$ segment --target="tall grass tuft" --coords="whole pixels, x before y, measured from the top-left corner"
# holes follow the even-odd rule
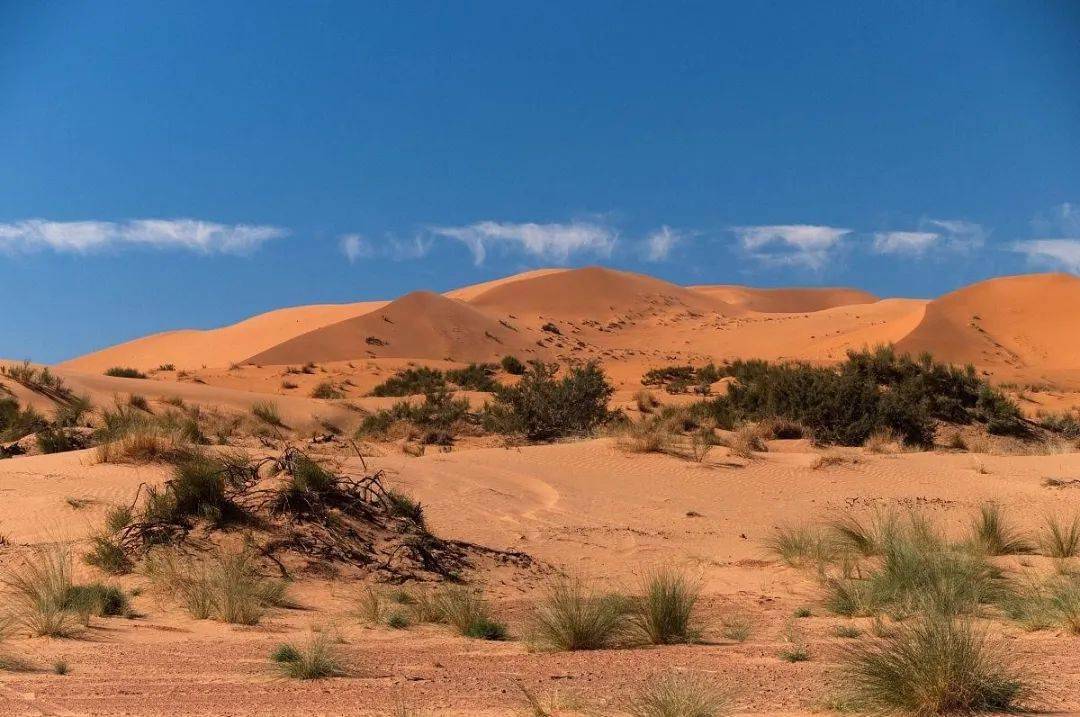
[[[271,660],[276,663],[284,676],[295,679],[310,680],[344,675],[345,673],[335,649],[332,636],[326,632],[316,632],[311,635],[305,644],[298,646],[288,643],[279,646],[271,655]]]
[[[698,678],[673,673],[649,680],[631,695],[625,710],[633,717],[717,717],[728,712],[730,708],[730,702],[728,698]]]
[[[489,604],[481,595],[459,586],[449,586],[436,593],[434,613],[439,616],[440,620],[452,626],[463,636],[477,639],[498,640],[506,639],[506,626],[493,618]]]
[[[1073,516],[1072,520],[1066,523],[1053,516],[1047,516],[1045,528],[1040,541],[1044,552],[1049,556],[1062,559],[1074,557],[1080,554],[1080,513]]]
[[[852,703],[861,709],[880,712],[906,712],[918,715],[933,715],[957,712],[1013,712],[1030,691],[1027,683],[1015,668],[1006,649],[988,639],[964,620],[939,616],[928,616],[905,625],[888,637],[853,645],[845,652],[844,671]]]
[[[0,575],[0,581],[5,591],[8,611],[6,618],[20,630],[31,636],[70,637],[79,630],[79,621],[71,609],[69,601],[73,586],[71,574],[72,569],[70,553],[63,547],[38,548],[17,566]]]
[[[972,542],[979,549],[992,556],[1027,554],[1035,552],[1035,546],[1020,532],[1011,526],[998,505],[994,503],[985,503],[980,508],[979,514],[972,523]]]
[[[658,645],[693,642],[701,636],[697,626],[695,611],[700,589],[684,575],[671,569],[660,569],[646,576],[642,584],[642,593],[634,598],[629,619],[630,626],[646,643]]]
[[[588,590],[579,579],[560,579],[550,585],[545,596],[533,611],[530,640],[543,649],[567,651],[602,649],[613,646],[621,635],[626,625],[626,600],[615,596],[599,595]]]
[[[773,536],[765,542],[766,549],[778,557],[789,566],[800,567],[809,563],[826,562],[832,559],[834,552],[834,547],[825,535],[819,531],[806,526],[786,526],[777,528]]]

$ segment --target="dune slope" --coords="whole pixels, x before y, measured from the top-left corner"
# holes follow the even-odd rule
[[[843,287],[804,287],[763,289],[734,285],[703,285],[688,287],[693,290],[741,308],[762,313],[796,313],[811,312],[844,306],[873,303],[879,300],[877,296],[862,290]]]

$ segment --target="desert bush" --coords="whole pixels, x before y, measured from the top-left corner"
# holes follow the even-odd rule
[[[107,369],[103,374],[107,376],[127,378],[144,379],[148,378],[146,374],[134,368],[117,366]]]
[[[152,413],[148,400],[143,396],[139,394],[130,394],[128,398],[128,405],[138,410],[148,413]]]
[[[1043,550],[1045,554],[1055,558],[1069,558],[1080,555],[1080,513],[1072,517],[1071,521],[1065,522],[1054,516],[1047,516],[1044,529],[1040,541]]]
[[[233,553],[217,550],[200,557],[188,557],[170,549],[159,549],[149,553],[143,563],[143,571],[161,593],[179,600],[192,616],[198,619],[211,619],[234,624],[251,625],[257,624],[271,607],[283,604],[285,600],[285,586],[283,582],[264,577],[253,554],[245,551]]]
[[[1009,651],[972,627],[967,621],[932,615],[910,622],[888,637],[855,644],[846,651],[844,662],[845,683],[849,685],[851,702],[861,709],[880,712],[906,712],[918,715],[982,712],[1014,712],[1029,692],[1027,682],[1015,667]]]
[[[896,431],[891,428],[886,427],[874,430],[866,439],[863,444],[867,451],[878,454],[897,453],[902,452],[904,440],[902,436],[898,435]]]
[[[109,574],[116,575],[128,574],[133,568],[133,564],[119,543],[112,535],[105,533],[101,533],[91,536],[91,549],[83,555],[83,560],[86,564],[94,566]]]
[[[65,609],[82,617],[84,624],[88,621],[89,616],[110,617],[126,615],[130,609],[130,601],[127,594],[118,587],[97,582],[83,585],[73,585],[69,588],[65,602]]]
[[[81,440],[71,433],[62,428],[51,427],[40,431],[36,435],[36,441],[41,452],[47,454],[66,452],[81,449],[83,445]]]
[[[730,711],[730,700],[700,679],[675,673],[651,678],[635,691],[628,701],[625,711],[633,717],[717,717]]]
[[[311,398],[322,399],[340,399],[344,397],[344,393],[330,382],[325,381],[318,384],[311,393]]]
[[[74,427],[80,425],[86,415],[92,411],[93,406],[90,400],[87,396],[81,396],[71,395],[66,400],[59,404],[54,415],[53,424],[59,427]]]
[[[345,674],[335,650],[332,636],[325,632],[313,632],[305,644],[298,646],[288,643],[278,646],[271,655],[271,660],[277,665],[284,676],[291,678],[308,680],[339,676]]]
[[[481,364],[473,363],[462,369],[452,369],[445,372],[446,379],[463,390],[468,390],[486,392],[495,392],[501,386],[494,378],[497,366],[485,363]]]
[[[830,539],[820,531],[808,526],[783,526],[777,528],[772,536],[765,541],[765,548],[786,564],[793,567],[801,567],[808,564],[826,562],[832,559],[835,551]]]
[[[560,579],[550,584],[545,595],[535,607],[531,621],[530,641],[542,649],[566,651],[604,649],[613,646],[625,631],[627,607],[626,600],[617,596],[597,594],[587,589],[581,581],[576,579]]]
[[[498,432],[506,434],[520,434],[533,441],[548,441],[563,437],[588,434],[611,416],[606,406],[614,390],[596,361],[573,367],[560,379],[556,379],[557,365],[534,361],[516,386],[502,388],[497,392],[494,405],[488,407],[486,422]]]
[[[512,355],[505,355],[500,362],[502,368],[507,374],[514,375],[521,375],[525,373],[526,367],[518,358]]]
[[[270,401],[260,401],[253,404],[251,408],[251,412],[254,417],[266,424],[273,427],[282,428],[286,426],[281,418],[276,405]]]
[[[632,600],[628,624],[644,642],[657,645],[693,642],[701,636],[697,623],[696,608],[700,589],[686,576],[672,569],[660,569],[649,574],[642,580],[641,593]]]
[[[428,392],[446,390],[446,378],[442,371],[425,367],[403,369],[370,391],[372,396],[393,397],[402,397],[430,393]]]
[[[619,428],[616,437],[616,445],[622,450],[632,453],[673,453],[676,442],[676,436],[666,421],[652,419],[627,423]]]
[[[660,403],[652,393],[646,389],[641,389],[635,393],[634,399],[637,409],[644,414],[651,413],[660,406]]]
[[[227,463],[221,457],[199,456],[181,462],[173,468],[172,478],[162,488],[148,487],[144,513],[145,519],[150,522],[171,525],[188,525],[192,520],[203,519],[215,524],[222,524],[239,516],[241,512],[226,494]]]
[[[46,419],[29,406],[21,408],[19,402],[12,398],[0,397],[0,440],[13,441],[48,428]]]
[[[894,510],[874,510],[864,517],[850,510],[843,510],[835,513],[826,521],[826,526],[831,533],[837,546],[864,557],[880,555],[901,527],[901,518]]]
[[[849,353],[846,361],[834,367],[818,367],[803,363],[773,364],[759,360],[731,362],[723,370],[735,379],[726,395],[713,400],[711,406],[718,424],[726,427],[739,420],[763,420],[774,416],[805,424],[819,441],[852,446],[861,445],[876,431],[892,430],[908,444],[931,446],[935,421],[958,423],[983,422],[991,432],[1023,436],[1027,430],[1016,405],[979,378],[972,367],[959,368],[939,363],[927,355],[916,358],[897,354],[889,347]]]
[[[974,546],[992,556],[1027,554],[1035,552],[1035,547],[1028,538],[1010,525],[998,504],[985,502],[980,508],[978,516],[974,519],[971,529],[971,539]]]
[[[738,428],[735,432],[726,442],[727,447],[732,455],[746,459],[753,459],[756,452],[764,452],[768,450],[766,445],[757,426],[751,424],[747,424]]]

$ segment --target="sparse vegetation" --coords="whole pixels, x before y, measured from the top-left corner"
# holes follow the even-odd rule
[[[437,391],[443,391],[447,389],[445,375],[440,370],[424,367],[404,369],[371,390],[371,396],[398,397],[426,394]]]
[[[324,381],[319,383],[311,392],[311,397],[318,399],[339,399],[344,398],[345,394],[332,383],[328,381]]]
[[[520,376],[526,372],[526,366],[518,358],[512,355],[505,355],[500,362],[502,368],[507,374]]]
[[[118,367],[111,367],[104,372],[104,375],[112,377],[143,379],[147,378],[146,374],[134,368],[116,366]]]
[[[1076,514],[1067,522],[1053,516],[1048,516],[1045,521],[1045,527],[1040,541],[1043,551],[1051,557],[1062,559],[1071,558],[1080,555],[1080,514]]]
[[[717,717],[728,712],[730,708],[730,700],[724,695],[698,678],[674,673],[662,676],[650,678],[631,696],[626,707],[627,712],[634,717]]]
[[[568,651],[603,649],[613,646],[622,634],[626,625],[627,601],[617,596],[597,594],[587,589],[581,581],[576,579],[560,579],[550,584],[546,594],[536,606],[533,613],[530,640],[541,649]]]
[[[693,642],[699,638],[700,630],[696,623],[696,607],[699,595],[699,588],[686,576],[672,569],[660,569],[649,574],[642,580],[641,593],[632,600],[629,616],[629,625],[645,643],[660,645]]]
[[[289,643],[281,645],[271,654],[270,659],[277,665],[284,676],[295,679],[309,680],[340,676],[345,674],[335,650],[332,638],[329,633],[321,631],[312,633],[305,644],[299,646]]]
[[[519,434],[532,441],[548,441],[563,437],[587,434],[610,417],[607,405],[613,391],[598,363],[590,362],[584,365],[571,367],[561,379],[556,379],[557,365],[533,361],[517,385],[500,389],[496,394],[496,402],[488,408],[485,422],[499,433]]]
[[[980,508],[979,513],[972,525],[972,543],[988,555],[994,556],[1024,554],[1035,552],[1035,546],[1029,539],[1011,526],[998,505],[994,503],[985,503]]]
[[[278,428],[284,428],[285,425],[278,411],[276,404],[270,401],[260,401],[253,404],[251,408],[252,415],[267,425]]]

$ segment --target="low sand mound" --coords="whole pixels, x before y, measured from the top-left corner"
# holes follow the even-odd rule
[[[963,288],[928,303],[922,322],[896,345],[898,349],[915,353],[929,351],[941,360],[957,363],[969,363],[990,368],[1005,366],[1016,368],[1033,367],[1050,370],[1075,368],[1080,362],[1080,279],[1068,274],[1055,273],[1014,276],[992,279]]]
[[[387,302],[361,302],[352,304],[299,306],[264,313],[230,326],[208,330],[183,330],[160,333],[117,345],[58,364],[61,368],[97,374],[113,366],[127,366],[147,371],[165,364],[173,364],[179,369],[194,369],[206,366],[222,367],[242,361],[246,357],[273,347],[293,337],[346,319],[364,314],[383,306]]]
[[[730,314],[741,313],[722,301],[677,285],[647,276],[597,267],[579,269],[550,273],[499,285],[471,298],[470,304],[488,313],[601,319],[617,315],[669,309]]]
[[[763,289],[734,285],[702,285],[689,288],[731,305],[753,311],[765,313],[801,313],[818,311],[843,306],[874,303],[880,299],[876,296],[858,289],[839,287],[808,287]]]
[[[496,359],[510,352],[525,350],[530,342],[526,337],[465,303],[434,293],[421,291],[411,293],[373,312],[309,332],[249,357],[244,363],[277,365],[349,360],[363,358],[387,358],[446,359],[460,361],[486,361]]]

